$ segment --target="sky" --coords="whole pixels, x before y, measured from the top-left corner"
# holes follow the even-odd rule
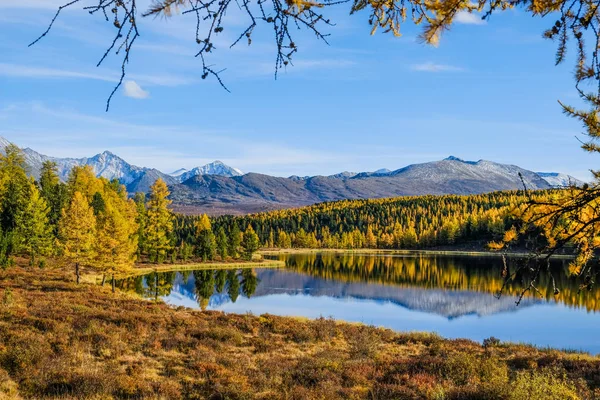
[[[274,79],[275,44],[268,26],[260,24],[251,47],[244,43],[228,48],[249,23],[241,12],[232,11],[225,19],[225,31],[218,35],[209,63],[224,71],[221,77],[231,92],[224,91],[214,79],[203,80],[200,60],[195,57],[195,16],[178,14],[167,20],[146,18],[137,22],[142,36],[132,50],[125,84],[114,96],[109,112],[104,106],[120,74],[120,57],[111,55],[101,67],[95,67],[115,34],[115,28],[100,17],[90,15],[81,8],[95,0],[84,0],[63,12],[47,37],[31,47],[27,45],[43,33],[62,0],[0,0],[0,135],[17,144],[56,157],[88,157],[108,149],[133,164],[169,172],[182,168],[192,168],[217,159],[241,170],[281,176],[329,175],[343,171],[373,171],[381,168],[398,169],[409,164],[439,160],[452,155],[468,160],[482,159],[517,165],[530,170],[563,172],[588,181],[591,176],[588,170],[596,168],[595,156],[580,149],[581,125],[563,115],[557,100],[577,105],[571,58],[561,66],[554,66],[556,44],[542,38],[542,32],[554,23],[554,18],[533,18],[521,10],[508,10],[484,22],[474,15],[461,15],[454,27],[444,34],[438,48],[418,42],[419,28],[407,21],[399,38],[379,32],[371,36],[366,12],[348,15],[349,5],[339,5],[325,12],[337,25],[322,29],[329,34],[329,46],[307,32],[293,30],[299,51],[290,65]],[[144,9],[150,0],[138,0],[139,8]]]

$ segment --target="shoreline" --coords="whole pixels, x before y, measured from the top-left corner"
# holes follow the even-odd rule
[[[285,267],[285,262],[277,260],[263,260],[259,261],[244,261],[222,262],[193,263],[187,264],[160,264],[149,266],[142,264],[133,268],[130,272],[123,274],[115,274],[115,279],[117,280],[146,275],[151,273],[187,271],[207,270],[234,269],[271,268],[280,268]],[[102,274],[82,274],[82,282],[97,283],[102,280]],[[107,283],[111,280],[107,274]]]
[[[447,250],[416,250],[408,249],[404,250],[396,249],[311,249],[293,248],[291,249],[271,249],[261,250],[257,253],[264,255],[295,254],[316,253],[329,253],[340,254],[344,253],[360,255],[360,254],[405,255],[435,255],[464,256],[501,257],[503,254],[498,252],[484,251]],[[510,252],[504,254],[508,257],[526,257],[532,254],[525,252]],[[552,259],[571,259],[576,256],[564,254],[552,255]]]

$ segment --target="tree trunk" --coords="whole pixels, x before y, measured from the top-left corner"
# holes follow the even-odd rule
[[[115,293],[115,282],[114,273],[112,276],[112,292]]]
[[[79,284],[80,284],[80,272],[79,263],[77,263],[75,264],[76,274],[76,283]]]
[[[101,287],[102,286],[104,286],[106,279],[106,275],[103,274],[102,279]]]

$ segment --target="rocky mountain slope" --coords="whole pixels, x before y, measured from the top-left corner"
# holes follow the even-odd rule
[[[472,194],[503,190],[519,189],[523,187],[519,173],[529,189],[550,189],[552,185],[536,173],[513,165],[506,165],[483,160],[475,162],[462,160],[455,157],[450,157],[444,160],[412,165],[393,171],[379,171],[370,173],[346,174],[339,174],[331,176],[297,177],[284,178],[252,173],[241,176],[231,177],[199,175],[172,187],[173,197],[178,205],[207,210],[214,209],[216,213],[237,210],[252,211],[308,205],[320,202],[346,199],[379,198],[408,195],[443,194]]]
[[[259,212],[265,210],[308,205],[320,202],[348,199],[379,198],[408,195],[471,194],[523,188],[523,183],[530,189],[547,189],[553,187],[562,187],[570,183],[583,184],[576,179],[561,173],[537,173],[512,165],[506,165],[484,160],[466,161],[452,156],[440,161],[412,165],[396,170],[381,169],[373,172],[350,173],[344,172],[330,176],[278,177],[254,173],[243,174],[240,170],[230,167],[219,161],[189,170],[181,169],[171,174],[166,174],[155,169],[140,167],[130,164],[118,156],[108,151],[86,158],[57,158],[41,154],[27,147],[24,152],[31,176],[38,177],[43,162],[49,160],[57,163],[61,180],[66,180],[73,166],[90,165],[98,176],[118,180],[125,185],[130,193],[147,192],[152,184],[160,177],[170,186],[176,210],[188,213],[207,212],[211,214]],[[0,136],[0,149],[10,143]]]
[[[173,174],[166,174],[156,169],[141,167],[130,164],[118,156],[108,151],[96,155],[88,158],[60,158],[44,155],[29,148],[24,148],[23,151],[30,174],[35,177],[39,176],[42,165],[45,161],[54,161],[57,165],[60,179],[66,181],[70,172],[73,167],[87,165],[91,166],[98,177],[103,177],[110,180],[116,179],[126,186],[129,193],[147,192],[152,184],[159,178],[163,179],[168,185],[173,185],[189,179],[198,174],[222,174],[226,176],[235,176],[243,174],[239,170],[228,166],[219,161],[195,168],[190,171],[182,169]],[[10,142],[4,138],[0,137],[0,149],[4,149]]]

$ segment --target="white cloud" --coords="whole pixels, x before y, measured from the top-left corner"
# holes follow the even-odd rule
[[[470,13],[465,11],[461,11],[456,14],[456,15],[454,19],[455,22],[462,24],[482,25],[486,24],[486,21],[481,19],[482,18],[478,15],[473,13]]]
[[[0,8],[33,8],[52,9],[56,9],[66,3],[64,0],[21,0],[17,1],[5,0],[0,0]]]
[[[42,67],[34,67],[16,64],[0,63],[0,76],[25,78],[50,79],[86,79],[97,80],[115,83],[119,82],[119,75],[113,72],[104,70],[102,73],[92,73]],[[127,74],[127,76],[135,79],[143,84],[174,87],[193,83],[197,81],[191,78],[174,75]]]
[[[137,99],[145,99],[149,97],[149,92],[142,89],[133,79],[128,81],[124,82],[124,92],[125,96]]]
[[[465,70],[460,67],[444,64],[439,64],[431,62],[425,62],[427,63],[415,64],[411,66],[412,71],[427,72],[461,72]]]
[[[34,67],[23,65],[0,63],[0,76],[31,78],[65,78],[98,80],[112,82],[118,82],[116,75],[112,76],[109,74],[104,75],[91,73],[72,71],[41,67]]]

